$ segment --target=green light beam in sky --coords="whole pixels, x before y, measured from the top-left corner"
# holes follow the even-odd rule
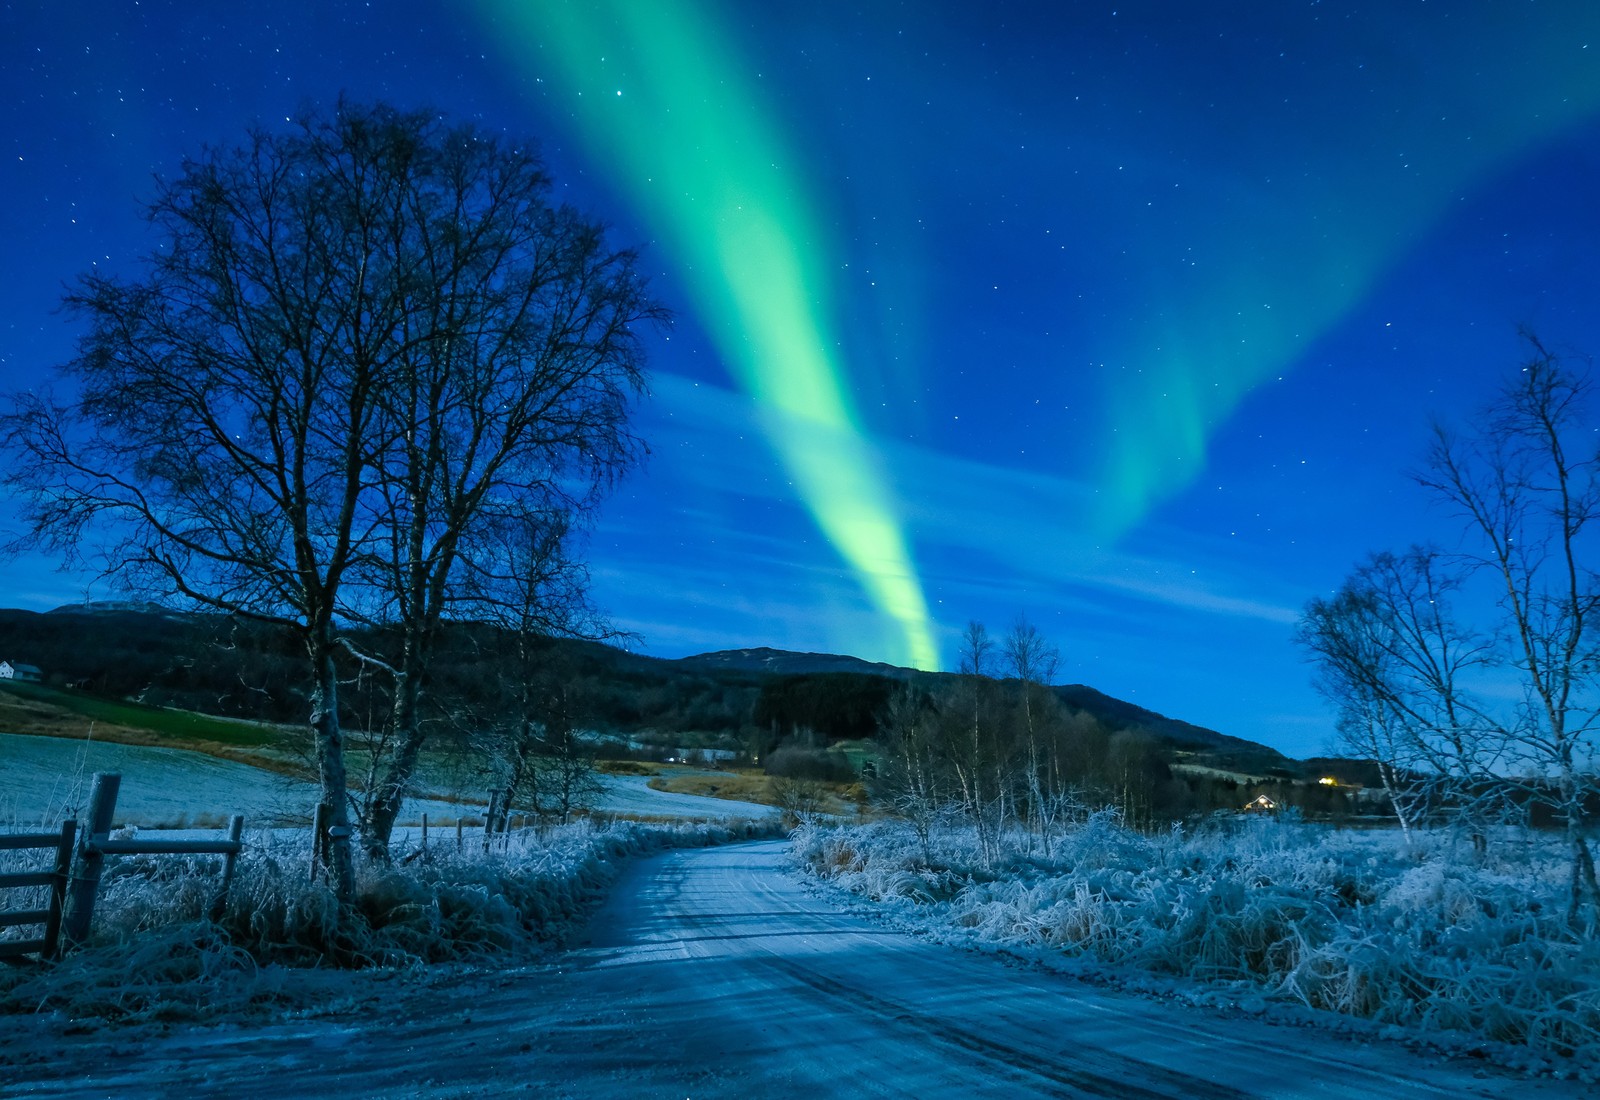
[[[1205,467],[1209,442],[1250,393],[1285,374],[1319,340],[1360,307],[1388,273],[1462,200],[1505,168],[1600,113],[1600,58],[1587,45],[1600,27],[1597,17],[1532,19],[1514,9],[1480,13],[1480,20],[1448,20],[1397,7],[1374,16],[1374,41],[1427,42],[1430,57],[1470,59],[1489,20],[1503,69],[1452,61],[1427,64],[1407,50],[1384,60],[1386,96],[1357,98],[1324,113],[1317,128],[1262,121],[1257,138],[1219,139],[1205,112],[1152,98],[1135,84],[1118,92],[1130,117],[1170,115],[1169,129],[1143,133],[1143,144],[1166,148],[1172,161],[1219,165],[1218,178],[1186,180],[1187,210],[1176,197],[1160,196],[1175,212],[1167,227],[1141,240],[1132,217],[1123,276],[1147,295],[1134,324],[1112,326],[1090,354],[1107,366],[1100,461],[1092,463],[1100,506],[1091,527],[1114,541],[1194,482]],[[1175,239],[1194,244],[1204,264],[1186,274],[1173,261]],[[1165,184],[1166,162],[1157,161],[1140,181],[1154,194]],[[1320,89],[1295,88],[1308,99]]]
[[[692,2],[605,0],[582,3],[483,0],[513,32],[504,47],[555,68],[589,154],[607,167],[677,260],[698,311],[743,388],[765,409],[769,436],[819,527],[857,575],[875,605],[898,625],[904,648],[897,658],[924,669],[937,668],[938,656],[927,606],[886,480],[862,431],[836,351],[826,242],[801,185],[796,160],[732,51],[719,39],[705,12]]]

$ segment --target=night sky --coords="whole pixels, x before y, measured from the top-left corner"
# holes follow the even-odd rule
[[[1518,325],[1576,353],[1600,353],[1600,4],[1575,2],[1018,3],[654,0],[196,3],[104,2],[0,5],[0,383],[33,387],[72,352],[74,329],[56,309],[65,283],[95,263],[122,272],[149,246],[138,205],[181,158],[340,95],[437,110],[540,143],[563,198],[610,222],[618,244],[637,244],[675,326],[651,341],[652,393],[637,415],[654,455],[607,503],[589,543],[596,602],[658,657],[759,644],[950,668],[969,618],[1002,632],[1023,613],[1063,651],[1059,677],[1303,756],[1328,747],[1333,722],[1290,635],[1304,601],[1332,590],[1367,551],[1457,535],[1408,480],[1434,418],[1462,422],[1521,361]],[[40,609],[118,594],[30,558],[9,568],[6,604]]]

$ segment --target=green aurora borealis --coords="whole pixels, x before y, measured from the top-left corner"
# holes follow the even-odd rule
[[[1141,317],[1106,334],[1094,353],[1120,368],[1104,396],[1107,422],[1118,429],[1102,442],[1107,464],[1096,474],[1104,507],[1097,528],[1116,536],[1142,521],[1152,508],[1190,484],[1204,466],[1209,438],[1254,389],[1292,369],[1315,341],[1338,324],[1456,204],[1516,159],[1600,111],[1596,53],[1559,20],[1522,19],[1508,4],[1477,12],[1494,25],[1488,40],[1481,21],[1418,18],[1418,10],[1392,4],[1369,14],[1367,41],[1337,56],[1350,71],[1321,80],[1240,74],[1249,102],[1232,104],[1220,126],[1218,104],[1161,104],[1129,87],[1124,105],[1130,113],[1169,116],[1144,139],[1165,142],[1178,168],[1164,169],[1181,187],[1150,179],[1151,204],[1171,207],[1168,217],[1151,212],[1149,229],[1129,235],[1127,276],[1148,288]],[[1174,241],[1211,259],[1202,269],[1171,262]],[[1190,173],[1191,165],[1229,165],[1225,181]],[[1370,68],[1384,86],[1381,98],[1359,76]],[[1538,61],[1524,68],[1507,60]]]
[[[1061,679],[1304,756],[1324,751],[1332,723],[1290,635],[1301,608],[1371,551],[1460,537],[1406,476],[1427,445],[1430,423],[1466,424],[1520,356],[1519,325],[1581,360],[1600,344],[1600,6],[1589,0],[1295,0],[1012,0],[478,0],[463,6],[428,0],[285,0],[269,5],[11,5],[4,9],[0,234],[19,261],[0,269],[0,371],[14,389],[40,386],[78,340],[60,291],[91,266],[120,275],[149,247],[137,204],[200,149],[237,146],[251,125],[277,130],[300,108],[350,99],[426,109],[541,148],[559,199],[610,225],[616,247],[639,247],[654,291],[678,324],[645,337],[655,383],[634,414],[652,458],[617,485],[582,537],[595,610],[644,651],[666,658],[763,647],[949,668],[968,619],[1001,634],[1022,613],[1062,649]],[[13,604],[41,610],[122,593],[39,553],[7,560]]]
[[[1396,44],[1365,62],[1301,60],[1298,73],[1228,69],[1226,55],[1201,46],[1134,60],[1085,40],[1061,68],[1061,106],[1030,139],[1073,151],[1055,171],[1059,220],[1080,240],[1121,233],[1090,277],[1127,290],[1104,301],[1114,313],[1074,324],[1071,355],[1096,367],[1093,429],[1060,447],[1058,465],[1093,488],[1093,512],[1076,518],[1086,537],[1114,541],[1191,483],[1204,467],[1210,438],[1254,389],[1285,372],[1354,307],[1451,204],[1518,153],[1591,116],[1600,102],[1592,61],[1558,23],[1498,19],[1496,42],[1510,54],[1542,59],[1505,85],[1473,64],[1484,30],[1463,20],[1427,22],[1429,61],[1409,68],[1396,62],[1423,25],[1410,13],[1379,14],[1363,28]],[[890,658],[927,668],[939,664],[935,633],[896,499],[858,412],[857,381],[835,281],[842,249],[823,221],[821,190],[731,17],[741,9],[698,0],[570,0],[558,3],[487,0],[507,55],[538,71],[587,154],[656,236],[732,374],[760,408],[764,429],[815,521],[882,613],[897,623],[904,649]],[[1174,82],[1194,81],[1189,95],[1150,81],[1143,61],[1170,65]],[[1073,123],[1067,91],[1091,86],[1100,105]],[[1405,98],[1371,95],[1370,81],[1402,81]],[[1541,104],[1532,121],[1517,97]]]
[[[676,259],[695,304],[741,384],[761,405],[769,434],[817,524],[853,570],[877,607],[899,625],[904,647],[898,658],[920,668],[936,668],[939,660],[925,599],[890,493],[862,431],[839,348],[828,274],[830,250],[793,151],[707,14],[678,5],[621,1],[589,5],[503,3],[496,6],[520,27],[523,43],[550,42],[546,54],[568,83],[582,134],[594,156],[607,163]]]

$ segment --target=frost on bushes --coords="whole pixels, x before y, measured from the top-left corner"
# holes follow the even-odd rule
[[[86,945],[57,966],[0,973],[0,1011],[60,1011],[76,1019],[92,1017],[118,1021],[199,1019],[276,1002],[280,985],[279,975],[260,968],[248,953],[228,942],[215,926],[203,921],[172,924],[130,939]]]
[[[441,845],[409,863],[365,868],[359,876],[356,905],[361,921],[341,920],[336,899],[323,885],[308,885],[309,852],[302,838],[278,839],[268,832],[246,839],[222,918],[215,924],[203,919],[219,888],[219,859],[162,857],[118,860],[102,881],[91,939],[58,964],[34,970],[0,970],[0,1011],[61,1011],[71,1015],[123,1019],[193,1018],[275,1001],[282,976],[278,966],[390,966],[474,959],[554,944],[573,931],[628,857],[670,847],[700,846],[746,838],[766,826],[617,824],[602,826],[582,822],[541,832],[519,833],[487,852],[479,845]]]
[[[412,863],[365,867],[358,879],[356,906],[366,920],[358,923],[353,937],[348,924],[339,922],[331,893],[302,886],[307,857],[297,847],[283,854],[265,850],[255,865],[243,865],[222,922],[225,932],[258,960],[299,964],[338,959],[360,965],[465,959],[559,941],[607,886],[625,857],[667,847],[702,845],[736,838],[734,828],[714,825],[646,826],[625,823],[599,827],[582,822],[538,834],[516,834],[507,847],[455,849],[446,843]]]
[[[1390,1024],[1458,1030],[1564,1057],[1591,1075],[1600,1065],[1600,942],[1593,927],[1572,928],[1564,920],[1562,864],[1553,837],[1509,832],[1498,842],[1499,862],[1480,866],[1443,834],[1404,850],[1393,833],[1337,831],[1292,822],[1249,820],[1192,835],[1144,836],[1122,828],[1112,816],[1101,813],[1067,834],[1046,861],[1021,836],[1013,837],[1008,858],[987,867],[969,830],[950,828],[934,835],[931,862],[912,828],[895,823],[797,830],[793,840],[796,859],[807,870],[863,897],[897,906],[900,915],[921,926],[992,944],[1025,945],[1186,978],[1253,985],[1304,1004]]]

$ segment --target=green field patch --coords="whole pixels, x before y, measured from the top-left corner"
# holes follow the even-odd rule
[[[275,726],[243,720],[222,718],[188,711],[150,706],[129,701],[107,699],[30,683],[0,680],[0,689],[20,698],[56,706],[94,721],[149,731],[173,742],[205,741],[240,747],[261,747],[276,744],[281,738],[281,731]]]

